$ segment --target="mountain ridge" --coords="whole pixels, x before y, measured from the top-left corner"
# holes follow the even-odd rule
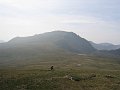
[[[82,38],[76,34],[72,32],[58,31],[52,31],[54,32],[50,32],[27,37],[18,37],[14,38],[11,40],[2,44],[0,44],[0,60],[4,61],[13,60],[13,61],[20,60],[24,60],[38,57],[52,54],[52,53],[57,54],[78,53],[85,53],[85,54],[94,52],[95,51],[97,50],[92,47],[92,46],[86,39]]]
[[[45,33],[32,36],[26,37],[16,37],[4,44],[8,44],[8,46],[11,45],[9,46],[17,45],[15,46],[19,45],[19,46],[23,44],[24,45],[32,45],[30,44],[35,45],[35,44],[38,45],[36,44],[41,45],[50,45],[54,44],[54,47],[56,47],[72,51],[73,52],[77,52],[84,53],[91,52],[95,50],[91,45],[86,39],[82,38],[78,35],[72,32],[58,31],[52,31],[54,32],[49,32]]]
[[[97,44],[91,41],[89,41],[92,46],[98,50],[115,50],[120,48],[120,45],[116,45],[109,43],[101,43]]]

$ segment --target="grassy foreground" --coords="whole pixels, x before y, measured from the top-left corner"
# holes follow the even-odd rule
[[[109,58],[93,56],[79,55],[74,55],[64,56],[66,55],[56,56],[54,54],[54,58],[53,56],[48,57],[42,57],[37,59],[33,59],[31,62],[29,59],[29,62],[13,63],[4,67],[3,68],[1,64],[0,71],[0,90],[120,90],[120,63],[119,58]],[[54,66],[54,70],[52,71],[49,69],[52,64]],[[71,79],[72,76],[72,81]]]
[[[67,70],[53,70],[55,71],[43,70],[34,69],[32,70],[1,70],[0,73],[0,90],[120,90],[120,71],[108,71],[88,70],[73,70],[75,69]],[[70,80],[70,79],[64,77],[67,75],[71,76],[70,75],[74,77],[79,78],[79,81]],[[97,76],[95,77],[90,78],[90,76],[93,74]]]

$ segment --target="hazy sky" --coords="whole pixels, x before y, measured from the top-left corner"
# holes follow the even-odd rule
[[[99,43],[104,42],[108,42],[116,44],[120,44],[120,0],[0,0],[0,40],[5,40],[5,41],[9,40],[14,37],[19,36],[28,36],[56,30],[71,31],[72,31],[87,39],[88,40],[93,41]]]

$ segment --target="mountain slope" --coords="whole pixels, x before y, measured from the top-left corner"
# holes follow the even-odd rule
[[[120,56],[120,49],[115,49],[117,50],[112,50],[108,52],[117,56]]]
[[[43,59],[47,57],[52,57],[52,59],[56,55],[64,54],[64,55],[68,53],[91,53],[97,50],[95,49],[94,49],[88,41],[84,39],[72,32],[56,31],[52,31],[54,32],[43,33],[45,34],[39,34],[34,36],[26,37],[18,37],[14,38],[8,42],[0,44],[0,63],[11,63],[21,61],[21,62],[25,60],[27,61],[32,60],[39,60],[37,59],[41,58],[41,60],[45,60]]]
[[[72,32],[56,31],[52,31],[54,32],[50,32],[46,33],[33,36],[27,37],[17,37],[4,44],[4,46],[6,45],[8,49],[8,47],[13,48],[13,47],[15,48],[20,47],[24,47],[29,48],[27,47],[35,48],[40,47],[38,48],[45,49],[61,49],[66,50],[71,52],[86,53],[92,52],[96,50],[90,45],[90,43],[86,40],[84,39]]]
[[[115,50],[120,48],[120,45],[116,45],[109,43],[103,43],[97,44],[93,42],[90,41],[91,45],[95,48],[99,50]]]

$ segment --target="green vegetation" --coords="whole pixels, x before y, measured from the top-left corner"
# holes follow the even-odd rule
[[[120,90],[120,63],[119,59],[115,58],[109,58],[101,57],[86,55],[71,55],[73,54],[65,56],[66,55],[62,55],[54,56],[56,55],[44,57],[43,56],[37,60],[33,63],[33,61],[28,63],[29,62],[22,62],[21,66],[20,64],[15,66],[15,64],[12,64],[7,67],[1,67],[0,74],[0,90]],[[52,71],[50,71],[50,66],[52,65],[54,66],[54,70]],[[25,64],[23,66],[23,63],[27,63]],[[41,58],[43,59],[45,60],[41,60]],[[72,78],[72,79],[69,78],[73,77]]]
[[[34,69],[32,70],[1,70],[0,73],[0,90],[69,90],[67,89],[72,90],[119,90],[120,88],[120,71],[106,71],[88,70],[54,70],[56,71],[40,70]],[[80,80],[78,81],[74,81],[64,77],[69,74],[70,75],[74,75],[74,77],[76,76],[80,78]],[[93,74],[93,73],[97,76],[93,78],[87,78]],[[114,77],[112,78],[107,78],[106,75],[110,75]]]

